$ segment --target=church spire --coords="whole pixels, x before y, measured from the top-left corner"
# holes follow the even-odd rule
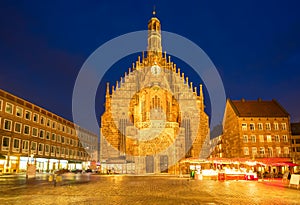
[[[161,40],[161,25],[159,20],[156,16],[155,6],[152,13],[153,15],[153,17],[149,20],[148,25],[148,48],[147,46],[148,55],[161,55],[162,51]]]
[[[110,82],[107,82],[106,89],[106,97],[109,97],[110,96],[109,83]]]
[[[110,94],[109,83],[107,82],[106,92],[106,96],[105,107],[106,111],[110,110],[111,104],[111,99]]]

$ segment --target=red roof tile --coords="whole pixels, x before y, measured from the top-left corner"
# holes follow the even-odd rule
[[[260,100],[260,99],[256,101],[252,100],[247,101],[245,100],[230,100],[229,98],[229,102],[237,115],[240,117],[289,117],[289,115],[285,109],[275,100],[267,101]]]

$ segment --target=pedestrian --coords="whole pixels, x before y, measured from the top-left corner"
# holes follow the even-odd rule
[[[287,178],[289,182],[291,178],[291,174],[289,170],[288,175],[288,177]]]
[[[53,181],[54,188],[55,186],[56,188],[56,184],[57,180],[56,182],[57,178],[57,174],[54,174]]]
[[[196,178],[195,177],[195,170],[192,170],[192,179]]]
[[[270,176],[270,177],[273,182],[274,178],[274,173],[275,172],[271,171]],[[270,181],[270,180],[269,179],[269,181]]]

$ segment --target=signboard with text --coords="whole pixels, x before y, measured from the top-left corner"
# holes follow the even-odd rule
[[[28,164],[27,169],[26,175],[29,177],[32,176],[30,177],[35,177],[36,173],[36,166],[33,164]]]
[[[297,188],[299,188],[300,179],[300,175],[294,174],[292,174],[291,177],[289,186],[292,185],[297,185]]]

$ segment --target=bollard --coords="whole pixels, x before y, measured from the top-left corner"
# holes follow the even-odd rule
[[[55,178],[58,179],[55,181],[60,182],[62,181],[62,177],[63,176],[59,175]]]
[[[53,181],[53,175],[49,175],[48,181],[51,182]]]
[[[57,174],[54,174],[54,180],[53,178],[54,187],[56,187],[57,178]]]

